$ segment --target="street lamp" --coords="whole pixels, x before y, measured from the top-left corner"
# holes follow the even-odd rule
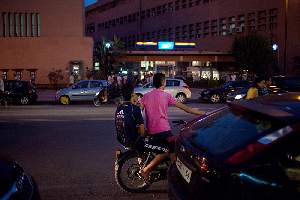
[[[109,49],[110,47],[111,49],[112,45],[110,42],[106,42],[105,44],[105,48]]]
[[[277,44],[273,44],[272,47],[273,51],[277,51],[278,49],[278,45]]]
[[[279,47],[275,42],[272,46],[273,51],[276,52],[277,58],[277,66],[279,69]]]

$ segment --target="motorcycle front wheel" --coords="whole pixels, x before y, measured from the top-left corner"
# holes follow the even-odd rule
[[[101,102],[99,98],[97,97],[96,96],[93,100],[93,102],[94,106],[98,107],[101,106]]]
[[[145,182],[138,174],[141,168],[142,164],[137,152],[132,151],[132,152],[123,153],[125,154],[119,158],[115,163],[115,179],[120,188],[126,192],[137,193],[145,191],[150,185],[146,183]]]

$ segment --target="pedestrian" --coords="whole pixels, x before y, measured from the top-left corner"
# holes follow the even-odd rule
[[[111,85],[113,82],[113,75],[111,74],[109,75],[107,80],[109,85]]]
[[[120,86],[122,86],[122,78],[119,74],[117,77],[117,84]]]
[[[248,100],[256,98],[259,96],[267,95],[263,93],[265,92],[263,91],[266,86],[265,83],[265,79],[260,77],[257,77],[254,82],[253,86],[252,86],[248,89],[246,99]]]
[[[0,93],[4,93],[4,82],[2,78],[0,76]]]
[[[72,86],[74,84],[75,78],[73,72],[70,74],[69,81],[69,86]]]
[[[268,77],[264,79],[265,81],[265,85],[261,90],[261,95],[264,96],[269,95],[271,92],[270,85],[271,87],[272,83],[271,77]]]

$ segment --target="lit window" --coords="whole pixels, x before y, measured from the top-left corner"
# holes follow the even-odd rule
[[[19,33],[19,14],[18,13],[14,13],[14,19],[15,25],[14,23],[15,27],[15,36],[20,36]]]
[[[3,80],[7,80],[8,76],[7,71],[3,71],[2,74],[2,78]]]
[[[22,80],[22,72],[20,71],[16,71],[15,74],[15,80]]]
[[[30,14],[28,13],[24,14],[26,15],[26,35],[27,37],[30,36]]]
[[[24,14],[22,13],[20,13],[20,33],[23,38],[24,35]]]
[[[9,13],[9,36],[13,36],[13,27],[14,29],[13,24],[13,13]]]
[[[31,36],[34,36],[32,37],[36,36],[35,34],[36,30],[35,32],[35,25],[36,27],[35,22],[35,13],[31,13]]]
[[[41,31],[41,27],[40,18],[40,14],[38,14],[36,15],[37,21],[37,36],[40,37]]]
[[[7,35],[8,22],[7,17],[7,13],[3,13],[2,15],[3,21],[3,36],[6,37]]]
[[[34,83],[36,80],[36,71],[30,71],[30,81]]]

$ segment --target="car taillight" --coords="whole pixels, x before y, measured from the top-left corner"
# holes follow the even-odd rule
[[[207,172],[209,171],[208,167],[208,163],[206,158],[204,157],[197,156],[193,159],[195,163],[200,170],[202,172],[208,173]]]
[[[269,134],[261,138],[255,142],[251,144],[250,144],[243,149],[237,152],[228,158],[225,162],[229,164],[238,164],[250,159],[251,158],[258,153],[262,151],[266,148],[271,144],[275,142],[279,139],[285,136],[293,131],[293,129],[289,126],[287,126],[283,128]]]
[[[237,152],[226,160],[226,163],[231,164],[238,164],[249,159],[257,153],[261,151],[266,148],[267,145],[265,145],[261,144],[257,142],[249,145],[244,149]]]

